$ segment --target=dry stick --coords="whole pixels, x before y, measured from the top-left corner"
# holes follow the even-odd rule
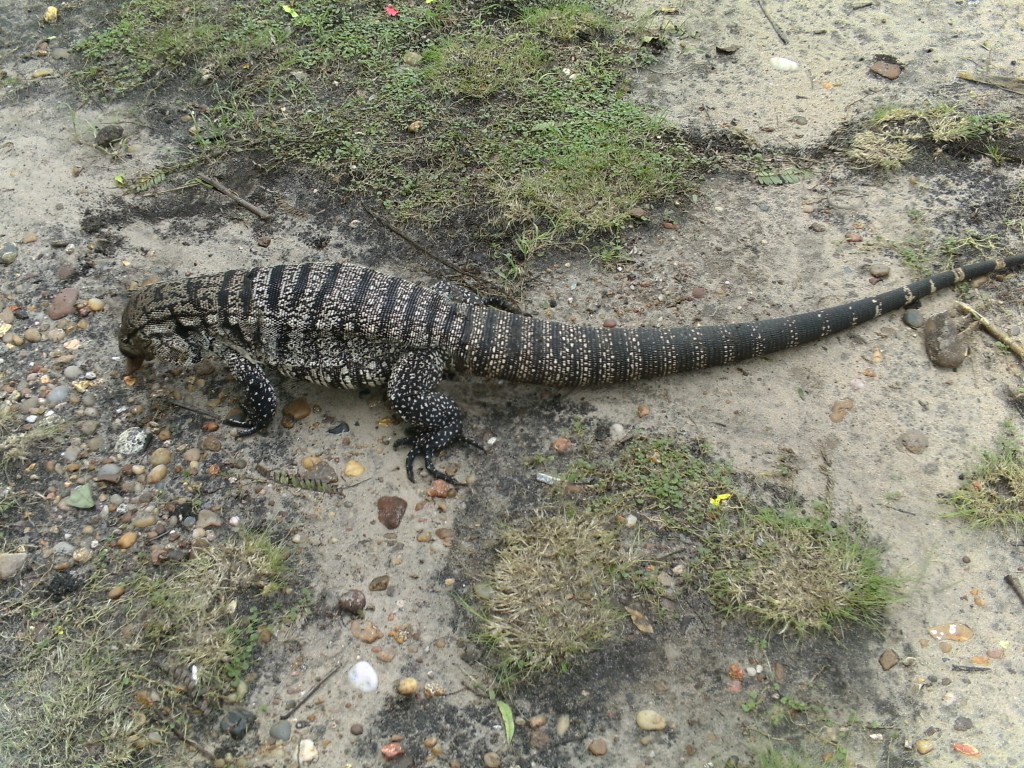
[[[241,197],[218,181],[217,180],[202,174],[197,174],[196,178],[228,197],[239,205],[245,208],[264,220],[271,219],[272,215]]]
[[[1004,580],[1010,587],[1018,597],[1024,605],[1024,589],[1018,579],[1014,576],[1009,574],[1004,577]]]
[[[1024,360],[1024,346],[1014,340],[1004,331],[996,326],[989,320],[972,307],[964,302],[956,302],[957,307],[963,311],[973,316],[988,333],[1000,342],[1007,346],[1019,359]]]
[[[439,256],[418,243],[395,226],[378,214],[373,211],[363,202],[361,206],[365,212],[378,222],[382,226],[405,241],[414,248],[420,252],[451,270],[459,273],[467,277],[472,277],[470,273],[443,257]]]
[[[338,665],[319,681],[318,681],[308,693],[284,715],[280,717],[280,720],[287,720],[300,708],[332,677],[341,669],[345,662],[338,662]]]
[[[762,0],[755,0],[762,13],[765,17],[779,38],[783,45],[788,45],[788,40],[785,34],[780,29],[768,13],[763,4]]]

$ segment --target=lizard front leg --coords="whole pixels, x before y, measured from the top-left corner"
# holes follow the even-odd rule
[[[443,360],[438,353],[417,350],[403,354],[392,368],[387,387],[387,395],[394,412],[413,427],[414,433],[410,438],[399,443],[413,446],[405,459],[408,479],[413,482],[413,467],[416,457],[422,456],[427,470],[432,476],[453,484],[458,484],[455,478],[438,470],[434,463],[436,453],[455,443],[465,442],[483,448],[463,435],[463,414],[452,398],[436,390],[443,368]]]
[[[248,436],[266,427],[273,419],[276,413],[278,401],[276,392],[261,366],[229,347],[218,350],[218,355],[225,363],[234,376],[242,385],[245,390],[245,398],[241,406],[244,415],[242,419],[225,418],[225,424],[239,428],[238,436]]]

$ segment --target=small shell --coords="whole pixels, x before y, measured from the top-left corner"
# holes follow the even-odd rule
[[[377,690],[379,683],[378,675],[372,665],[366,661],[359,661],[349,669],[348,674],[349,682],[360,691],[370,693]]]
[[[772,57],[769,62],[773,68],[781,72],[793,72],[799,70],[799,64],[793,60],[781,57]]]

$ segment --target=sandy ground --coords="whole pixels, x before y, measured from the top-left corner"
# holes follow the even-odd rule
[[[818,755],[835,739],[849,752],[851,766],[962,765],[954,741],[977,746],[982,766],[1024,766],[1024,701],[1019,687],[1024,609],[1002,581],[1024,565],[1016,544],[944,519],[941,500],[981,449],[992,447],[1003,422],[1021,418],[1006,403],[1006,389],[1020,384],[1020,367],[981,334],[972,335],[969,361],[957,372],[933,368],[919,336],[894,316],[837,338],[738,366],[624,388],[565,393],[468,381],[449,386],[468,412],[470,432],[498,438],[487,455],[458,451],[446,458],[471,485],[450,501],[425,500],[426,482],[408,484],[381,398],[284,382],[282,401],[305,395],[317,408],[313,418],[233,447],[240,455],[288,466],[317,455],[339,470],[354,459],[369,471],[343,498],[270,489],[281,506],[302,516],[301,545],[316,561],[309,586],[319,595],[337,595],[387,573],[389,589],[369,594],[372,620],[388,634],[371,649],[339,617],[327,615],[281,634],[246,704],[261,715],[257,738],[237,746],[255,765],[294,766],[294,743],[274,746],[266,734],[273,721],[336,666],[369,659],[381,674],[378,692],[358,694],[339,673],[293,716],[329,766],[381,764],[380,746],[403,734],[407,765],[482,765],[483,753],[497,752],[504,766],[658,765],[748,765],[754,751],[785,738]],[[618,421],[629,431],[703,439],[738,470],[757,476],[773,474],[784,459],[791,471],[782,482],[807,499],[826,499],[842,522],[861,525],[887,545],[886,565],[910,578],[910,589],[883,632],[799,644],[723,620],[685,595],[648,636],[634,635],[510,702],[518,716],[549,718],[506,745],[496,707],[463,686],[483,673],[464,658],[471,622],[455,601],[487,564],[501,524],[527,516],[544,495],[521,460],[564,434],[579,413],[590,430]],[[55,74],[0,102],[0,240],[20,243],[20,258],[1,273],[4,297],[52,294],[69,282],[110,306],[94,320],[109,331],[77,355],[98,372],[110,404],[148,402],[148,388],[161,385],[200,405],[228,383],[214,374],[204,395],[151,369],[134,390],[123,385],[114,334],[128,285],[143,279],[314,258],[365,260],[421,281],[443,278],[360,214],[343,210],[306,218],[278,209],[272,223],[255,226],[251,216],[214,193],[193,190],[127,199],[113,179],[147,171],[172,151],[174,139],[149,130],[145,106],[124,103],[98,109],[76,103],[66,82],[68,60],[50,59]],[[885,179],[853,173],[833,157],[817,164],[814,181],[769,188],[726,172],[710,180],[697,200],[656,211],[630,235],[636,263],[616,272],[581,263],[551,265],[528,286],[525,310],[567,321],[678,324],[743,321],[820,307],[875,292],[867,266],[889,263],[888,288],[914,277],[883,245],[905,239],[918,227],[933,237],[991,229],[1011,189],[1023,181],[1021,171],[982,160],[931,162]],[[956,80],[957,71],[989,67],[994,74],[1015,75],[1024,45],[1024,8],[1011,0],[843,3],[830,10],[789,2],[768,8],[790,42],[782,44],[754,3],[700,3],[652,22],[678,28],[652,72],[639,75],[633,94],[687,130],[734,126],[765,146],[814,151],[845,125],[885,103],[955,102],[973,110],[1021,112],[1020,97]],[[732,662],[784,668],[783,693],[810,703],[818,714],[805,728],[777,729],[741,708],[748,694],[727,693],[725,671]],[[256,181],[240,191],[320,212],[316,186],[288,178]],[[984,309],[1019,335],[1024,311],[1016,293],[1003,289],[980,294]],[[37,42],[29,31],[25,40],[6,40],[0,67],[25,78],[42,65],[26,54]],[[398,494],[411,504],[403,525],[389,534],[376,521],[376,499]],[[93,130],[109,122],[127,126],[126,150],[111,156],[92,147]],[[944,653],[928,633],[929,626],[968,622],[975,638]],[[397,680],[408,674],[440,687],[449,695],[407,701],[392,693]],[[1006,652],[986,673],[956,673],[951,668],[998,647]],[[888,54],[907,66],[895,82],[868,73],[876,54]],[[641,733],[632,719],[643,708],[656,708],[670,724],[664,732]],[[199,422],[182,418],[170,442],[177,451],[197,443]],[[904,451],[898,437],[913,428],[929,437],[923,454]],[[884,673],[876,660],[887,647],[911,661]],[[855,407],[840,424],[829,419],[832,404],[851,397]],[[783,74],[768,64],[773,55],[795,60],[800,70]],[[610,744],[607,757],[590,756],[586,746],[598,735]],[[343,419],[353,427],[343,440],[323,429]],[[926,314],[948,309],[953,296],[930,298]],[[98,237],[114,243],[104,254],[87,250]],[[936,749],[923,757],[912,746],[927,737]],[[445,757],[429,757],[429,738],[435,738]],[[330,239],[323,251],[308,247],[313,236]],[[455,529],[450,548],[434,531]],[[128,422],[119,415],[108,426],[113,435]],[[62,283],[58,271],[73,264],[72,278]],[[258,233],[272,236],[269,248],[257,246]],[[19,1],[8,18],[32,9]],[[714,48],[739,46],[729,57]]]

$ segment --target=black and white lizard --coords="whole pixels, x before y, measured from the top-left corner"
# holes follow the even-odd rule
[[[489,378],[567,387],[625,382],[728,364],[813,342],[906,306],[931,293],[992,272],[1024,265],[1024,255],[982,262],[938,274],[870,298],[782,318],[726,325],[667,328],[600,328],[545,321],[505,311],[482,298],[444,282],[429,288],[355,264],[315,263],[231,271],[151,285],[133,293],[123,313],[118,344],[132,371],[153,357],[175,363],[196,363],[207,353],[223,361],[246,390],[242,418],[226,420],[244,436],[265,428],[276,414],[277,395],[262,366],[273,368],[286,376],[336,388],[385,387],[392,410],[413,428],[406,468],[411,481],[415,457],[423,455],[427,470],[435,477],[455,482],[434,466],[436,452],[458,442],[472,443],[463,434],[463,415],[453,399],[436,388],[445,371],[466,371]]]

